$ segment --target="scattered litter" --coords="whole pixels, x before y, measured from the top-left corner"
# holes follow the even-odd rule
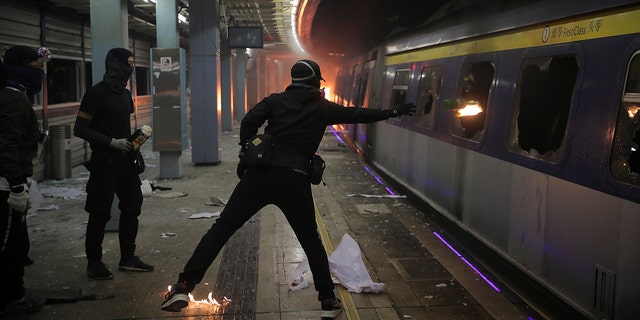
[[[188,213],[189,211],[185,209],[181,209],[180,212],[183,213]]]
[[[167,193],[161,193],[155,194],[159,197],[164,198],[177,198],[187,196],[187,193],[181,192],[169,192]]]
[[[349,194],[346,196],[351,197],[356,197],[375,198],[406,198],[406,195],[379,195],[361,194]]]
[[[216,197],[210,197],[210,202],[206,203],[205,204],[205,205],[210,206],[224,206],[227,204],[227,200]]]
[[[74,255],[73,258],[82,258],[86,257],[86,253],[82,253],[84,254]],[[105,254],[111,250],[109,249],[103,249],[102,252],[102,254]]]
[[[189,217],[189,219],[197,219],[204,218],[208,219],[212,217],[216,217],[220,216],[221,212],[219,211],[218,211],[211,213],[205,212],[194,214]]]
[[[166,238],[173,237],[177,235],[176,233],[168,232],[164,233],[161,233],[161,238]]]
[[[445,283],[441,283],[439,284],[438,284],[434,287],[442,288],[447,287],[447,284]]]
[[[59,206],[54,204],[52,204],[42,207],[41,205],[38,209],[37,207],[37,211],[47,211],[58,210],[59,208]]]
[[[407,319],[411,319],[413,317],[409,315],[403,315],[403,318]]]
[[[142,194],[144,197],[148,197],[152,195],[153,194],[153,190],[149,180],[145,179],[143,180],[141,180],[141,190]]]
[[[154,181],[155,182],[151,182],[150,185],[153,191],[158,190],[163,191],[172,190],[172,188],[170,187],[163,187],[159,185]]]
[[[68,199],[77,199],[86,196],[86,192],[82,190],[74,188],[66,187],[52,186],[54,187],[46,187],[41,189],[42,194],[47,197],[54,197]]]
[[[366,268],[362,259],[360,249],[356,241],[347,234],[344,234],[341,241],[338,245],[333,253],[328,257],[330,270],[332,274],[336,279],[338,283],[344,286],[350,292],[359,293],[363,292],[378,293],[384,290],[385,283],[374,283],[371,278]],[[306,258],[294,271],[289,274],[287,281],[291,290],[298,290],[300,285],[306,281],[303,276],[306,271],[309,271],[309,266]]]
[[[427,299],[432,299],[435,297],[432,295],[428,295],[424,297]]]

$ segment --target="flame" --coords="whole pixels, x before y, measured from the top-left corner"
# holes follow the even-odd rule
[[[637,105],[631,105],[627,107],[627,110],[629,118],[634,119],[636,115],[640,109]]]
[[[218,307],[223,305],[224,304],[228,304],[232,300],[226,297],[223,297],[222,304],[212,297],[213,293],[211,292],[210,291],[206,299],[196,300],[192,294],[190,292],[188,295],[191,304],[192,303],[196,305],[196,306],[201,305],[205,305],[214,306]],[[171,286],[169,285],[167,290],[171,291]]]
[[[467,105],[463,108],[457,109],[456,112],[457,110],[456,117],[474,116],[484,111],[483,110],[482,108],[477,102],[473,101],[469,101]]]

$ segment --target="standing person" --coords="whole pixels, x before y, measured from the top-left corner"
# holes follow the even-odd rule
[[[188,295],[202,279],[205,273],[232,234],[264,206],[273,204],[279,207],[287,219],[308,258],[322,312],[322,317],[334,318],[342,309],[342,303],[335,295],[326,252],[318,234],[309,176],[310,161],[316,152],[328,125],[344,123],[370,123],[415,112],[415,104],[406,104],[387,110],[344,107],[325,99],[320,89],[321,73],[317,63],[310,60],[298,60],[291,69],[292,83],[281,93],[271,94],[252,108],[242,120],[240,131],[241,158],[237,172],[240,179],[220,216],[200,241],[191,257],[178,277],[178,281],[167,294],[161,308],[166,311],[177,312],[188,305]],[[242,158],[248,142],[265,122],[269,122],[264,131],[272,136],[273,144],[271,157],[268,165],[261,167],[247,166]]]
[[[3,74],[0,92],[0,288],[0,313],[14,313],[38,311],[39,307],[30,299],[25,296],[24,278],[24,264],[28,260],[29,241],[26,223],[26,215],[30,205],[27,178],[33,174],[33,160],[36,156],[41,135],[40,129],[36,114],[32,107],[33,95],[41,91],[44,74],[44,62],[50,58],[50,52],[45,48],[37,50],[24,46],[13,46],[5,52],[3,64],[0,64],[0,70]]]
[[[118,270],[123,271],[152,271],[155,267],[145,263],[135,254],[137,233],[143,198],[140,187],[141,181],[131,159],[134,149],[133,145],[128,139],[131,135],[130,114],[135,112],[130,92],[126,87],[133,68],[133,56],[130,50],[122,48],[113,48],[108,53],[105,60],[105,72],[103,80],[86,91],[83,97],[73,130],[75,135],[89,142],[92,151],[91,158],[87,165],[90,175],[86,188],[87,196],[84,210],[90,214],[86,230],[85,248],[88,261],[87,275],[95,279],[102,280],[113,279],[113,274],[102,261],[102,245],[106,225],[109,220],[114,194],[118,196],[120,213],[119,226],[120,260]]]

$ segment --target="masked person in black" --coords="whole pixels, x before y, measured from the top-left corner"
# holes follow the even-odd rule
[[[291,68],[292,83],[284,92],[269,95],[251,109],[242,120],[240,132],[241,157],[248,157],[249,152],[246,148],[250,139],[264,123],[269,122],[264,131],[272,137],[273,141],[270,160],[262,167],[252,166],[247,159],[241,159],[237,173],[241,180],[236,187],[220,216],[208,232],[204,235],[174,286],[166,296],[161,308],[166,311],[179,311],[188,305],[187,296],[202,279],[206,271],[233,233],[262,208],[269,204],[274,204],[282,210],[306,254],[308,259],[324,317],[334,318],[342,309],[342,302],[335,296],[326,253],[318,233],[309,176],[310,163],[323,137],[327,125],[347,123],[369,123],[407,114],[413,114],[416,105],[408,104],[385,110],[345,107],[329,101],[324,98],[320,89],[321,73],[317,63],[310,60],[299,60]]]
[[[137,233],[143,198],[140,187],[141,182],[132,160],[133,144],[127,139],[131,136],[130,114],[134,112],[134,107],[130,92],[126,87],[133,68],[133,56],[130,50],[122,48],[113,48],[108,53],[105,60],[105,73],[102,81],[87,90],[83,97],[73,130],[75,135],[89,142],[92,151],[91,158],[87,165],[90,175],[86,188],[87,196],[84,210],[90,214],[86,230],[85,248],[88,261],[87,275],[95,279],[102,280],[113,279],[112,273],[102,261],[102,245],[106,225],[109,220],[114,194],[118,196],[120,209],[119,230],[120,256],[119,271],[152,271],[154,267],[143,262],[135,254]]]
[[[0,288],[0,314],[12,314],[37,311],[39,307],[30,299],[26,297],[23,279],[25,263],[28,259],[29,241],[26,222],[27,211],[30,207],[29,189],[27,180],[33,173],[33,160],[36,156],[41,136],[40,129],[36,114],[32,107],[33,95],[40,92],[44,75],[44,62],[50,58],[50,52],[44,47],[38,51],[25,46],[13,46],[5,52],[3,64],[0,64],[3,83],[0,90]]]

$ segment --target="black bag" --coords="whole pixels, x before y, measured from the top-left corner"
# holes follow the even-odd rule
[[[311,160],[310,162],[310,166],[309,177],[311,183],[315,185],[318,185],[322,180],[323,173],[325,169],[325,161],[318,155],[314,155]]]
[[[135,151],[132,157],[133,158],[132,163],[135,169],[136,173],[140,174],[144,172],[146,167],[143,156],[139,150]]]
[[[250,138],[246,143],[246,149],[244,153],[243,160],[245,165],[250,166],[259,167],[268,165],[271,157],[273,143],[273,139],[271,135],[267,134],[257,134]]]

